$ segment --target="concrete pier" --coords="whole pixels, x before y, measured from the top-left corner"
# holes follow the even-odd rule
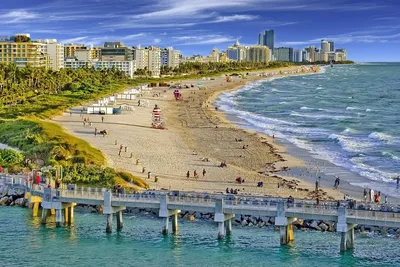
[[[178,231],[178,215],[180,212],[180,210],[174,209],[168,209],[168,196],[166,195],[161,195],[160,198],[160,202],[159,217],[164,218],[164,222],[165,222],[162,228],[162,232],[163,236],[168,234],[169,226],[169,217],[173,216],[172,217],[172,229],[173,233],[179,232]]]
[[[232,233],[232,219],[228,219],[226,222],[226,233],[227,235],[231,235]]]
[[[218,222],[218,239],[223,239],[225,236],[225,232],[224,221],[220,222]]]
[[[165,217],[165,219],[164,217],[165,223],[162,229],[162,233],[163,235],[167,235],[168,234],[169,222],[169,217]]]
[[[118,211],[116,214],[117,220],[117,230],[122,230],[123,226],[122,211]]]
[[[178,231],[178,213],[176,213],[172,215],[172,229],[173,233],[177,233]]]
[[[50,210],[48,209],[43,208],[42,211],[41,222],[42,224],[46,224],[46,220],[50,212]]]
[[[354,228],[357,224],[351,224],[347,223],[347,210],[346,208],[342,206],[338,208],[338,218],[337,229],[336,229],[338,233],[341,233],[340,249],[341,253],[349,249],[353,249],[355,244],[354,235]]]
[[[106,233],[111,233],[112,231],[112,224],[113,214],[107,214],[107,220],[106,229]]]
[[[279,226],[280,236],[280,244],[282,245],[286,245],[293,241],[294,241],[294,235],[292,222],[296,220],[296,218],[287,217],[286,214],[286,203],[282,201],[279,201],[277,205],[277,215],[275,218],[275,226]]]
[[[61,209],[57,209],[56,212],[56,226],[59,227],[60,227],[62,222],[63,222],[63,215],[62,217],[63,210]]]
[[[234,219],[235,214],[229,213],[224,213],[224,200],[221,198],[217,199],[216,198],[215,207],[215,212],[214,221],[218,223],[218,236],[217,234],[218,239],[222,239],[224,238],[226,233],[227,233],[231,234],[232,230],[232,226],[231,221],[233,217]],[[225,223],[227,220],[227,229],[225,229]],[[228,230],[229,228],[229,231],[225,231]]]

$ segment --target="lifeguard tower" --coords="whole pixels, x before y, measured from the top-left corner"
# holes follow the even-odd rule
[[[155,106],[152,113],[152,128],[159,129],[165,129],[166,127],[165,119],[162,117],[161,110],[158,106],[159,105],[155,105]]]

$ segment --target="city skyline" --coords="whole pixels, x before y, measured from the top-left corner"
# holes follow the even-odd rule
[[[80,43],[100,45],[107,41],[120,41],[133,46],[140,44],[144,46],[153,45],[164,47],[172,46],[186,56],[194,54],[208,55],[213,48],[224,50],[238,38],[243,45],[257,45],[259,33],[269,29],[275,29],[275,47],[285,46],[297,49],[319,44],[322,38],[335,42],[335,48],[346,48],[351,60],[359,61],[400,61],[396,46],[400,43],[400,29],[396,12],[391,11],[397,5],[391,1],[366,1],[332,1],[322,4],[312,0],[285,0],[277,2],[266,0],[252,0],[218,1],[201,0],[197,4],[181,0],[168,1],[156,0],[151,2],[139,1],[132,3],[122,0],[112,2],[100,0],[79,1],[75,0],[60,1],[48,0],[34,0],[29,3],[4,3],[0,16],[0,35],[9,36],[15,33],[31,33],[34,39],[56,38],[63,43]]]

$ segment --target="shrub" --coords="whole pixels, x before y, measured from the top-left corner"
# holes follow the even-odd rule
[[[10,149],[0,149],[0,164],[5,166],[9,166],[21,163],[22,162],[24,158],[22,154],[14,150]]]

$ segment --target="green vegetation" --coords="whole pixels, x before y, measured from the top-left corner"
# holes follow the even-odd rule
[[[128,79],[123,72],[113,69],[96,70],[92,68],[82,68],[77,70],[65,69],[56,72],[42,68],[33,68],[29,66],[22,68],[18,68],[13,64],[0,64],[0,142],[20,149],[22,154],[17,152],[11,156],[5,157],[16,171],[21,167],[34,168],[50,165],[64,167],[64,173],[63,182],[111,187],[118,182],[124,187],[135,191],[139,188],[148,188],[148,184],[144,180],[128,173],[105,167],[106,160],[103,154],[85,141],[70,135],[60,126],[47,120],[62,113],[72,107],[121,91],[129,85],[133,86],[146,83],[179,80],[189,78],[195,78],[205,76],[215,76],[225,73],[237,73],[272,68],[287,67],[295,64],[286,62],[260,63],[245,62],[241,63],[233,62],[231,63],[185,63],[174,69],[164,68],[161,73],[172,77],[158,79],[150,78],[148,70],[139,70],[137,74],[144,76],[133,79]]]
[[[24,159],[22,154],[18,152],[11,149],[0,149],[0,165],[6,167],[21,163],[23,160]]]
[[[202,63],[198,62],[190,62],[184,63],[179,65],[179,67],[173,68],[165,66],[161,67],[161,75],[180,75],[184,74],[195,75],[201,75],[218,74],[235,71],[253,71],[266,69],[275,68],[287,67],[295,65],[293,62],[283,62],[275,61],[273,62],[264,63],[262,62],[229,62],[225,63],[217,62]]]

